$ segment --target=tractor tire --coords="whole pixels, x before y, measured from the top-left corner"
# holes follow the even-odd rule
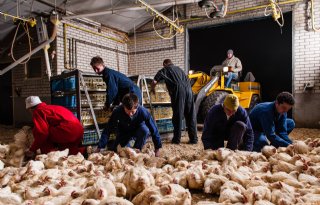
[[[219,104],[222,104],[225,98],[229,93],[224,91],[215,91],[215,92],[205,98],[201,104],[201,109],[200,114],[201,114],[200,118],[203,123],[205,119],[207,114],[212,106]]]
[[[250,102],[249,108],[246,109],[248,114],[249,114],[252,109],[258,104],[260,103],[260,97],[257,95],[253,95]]]

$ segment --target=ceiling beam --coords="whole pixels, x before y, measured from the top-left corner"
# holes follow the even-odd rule
[[[134,11],[145,10],[145,7],[135,6],[134,7],[130,7],[111,9],[112,10],[99,11],[81,14],[65,16],[64,16],[61,18],[65,20],[69,19],[72,19],[86,17],[98,16],[115,13],[118,12]],[[165,7],[183,4],[197,3],[201,0],[178,0],[176,1],[170,2],[157,4],[153,4],[150,6],[157,7]]]

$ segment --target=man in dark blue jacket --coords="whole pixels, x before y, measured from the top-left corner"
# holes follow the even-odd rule
[[[181,68],[174,65],[170,59],[165,59],[163,63],[163,68],[156,73],[152,86],[153,91],[156,84],[161,81],[165,81],[171,100],[171,104],[173,112],[172,120],[174,129],[174,135],[172,139],[172,143],[179,144],[181,139],[181,133],[183,118],[185,118],[188,131],[189,139],[189,144],[197,144],[198,140],[197,135],[197,128],[196,115],[194,107],[193,93],[191,87],[188,77]]]
[[[288,135],[294,128],[295,124],[293,120],[287,118],[287,113],[293,106],[295,101],[291,93],[285,92],[281,92],[277,97],[275,102],[267,102],[258,104],[249,114],[251,120],[255,138],[254,141],[254,151],[260,152],[262,148],[266,145],[270,144],[276,147],[286,147],[292,143],[292,142]],[[268,143],[267,138],[269,141]]]
[[[159,150],[162,146],[160,135],[156,126],[155,122],[152,117],[148,110],[143,107],[139,105],[138,98],[135,94],[130,93],[125,95],[122,101],[122,105],[119,106],[113,111],[109,121],[105,130],[106,133],[101,138],[98,145],[98,148],[104,148],[106,145],[111,132],[116,132],[116,138],[113,146],[113,150],[116,151],[117,146],[120,144],[122,147],[127,146],[130,140],[135,140],[135,143],[133,147],[141,150],[145,144],[149,134],[152,136],[153,143],[155,148],[155,152],[156,156],[159,156]]]
[[[202,141],[205,149],[217,149],[224,146],[224,140],[228,141],[227,148],[234,150],[238,149],[241,150],[252,151],[253,146],[253,142],[254,136],[249,117],[245,109],[239,106],[239,100],[237,96],[233,94],[228,94],[225,99],[223,104],[215,105],[210,109],[206,117],[202,137]]]
[[[118,105],[122,99],[125,94],[130,93],[134,93],[138,96],[140,105],[142,102],[141,91],[137,85],[135,85],[133,81],[123,74],[119,72],[109,68],[105,66],[102,58],[98,56],[91,58],[91,62],[90,64],[95,72],[100,75],[102,74],[103,79],[105,82],[107,86],[107,100],[105,104],[106,108],[108,108],[112,105]]]

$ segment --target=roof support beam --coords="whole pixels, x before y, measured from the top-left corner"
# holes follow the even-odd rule
[[[118,12],[134,11],[145,10],[145,7],[135,6],[136,7],[131,7],[112,9],[113,10],[99,11],[81,14],[65,16],[61,18],[65,20],[69,19],[72,19],[86,17],[98,16],[115,13]],[[168,7],[176,5],[185,4],[196,3],[200,1],[201,0],[178,0],[176,1],[158,4],[153,4],[150,6],[157,7]]]

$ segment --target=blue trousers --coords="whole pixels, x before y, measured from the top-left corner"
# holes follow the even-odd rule
[[[236,73],[228,72],[228,74],[225,78],[225,87],[230,88],[230,86],[232,79],[237,79],[238,77],[238,75]]]
[[[266,136],[263,132],[254,131],[255,138],[254,141],[254,146],[253,151],[260,152],[263,147],[267,145],[269,145],[269,143]],[[295,124],[294,120],[290,119],[287,119],[287,132],[288,134],[291,133],[295,126]],[[292,142],[292,141],[289,137],[285,136],[286,137],[280,137],[285,141],[289,143],[287,144],[291,144]],[[279,145],[275,144],[272,146],[279,147]]]
[[[120,144],[121,147],[129,146],[130,139],[131,140],[135,140],[135,142],[133,148],[140,149],[141,151],[142,147],[146,144],[146,141],[149,136],[150,131],[143,121],[136,130],[132,132],[132,131],[123,130],[119,131],[116,137],[115,144],[114,142],[113,150],[116,151],[117,146]]]

